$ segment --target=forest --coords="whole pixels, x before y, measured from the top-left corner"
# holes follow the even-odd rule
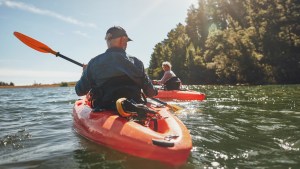
[[[161,79],[163,72],[161,65],[162,61],[169,61],[172,65],[172,69],[178,77],[182,80],[183,84],[244,84],[254,85],[265,84],[300,84],[300,0],[199,0],[197,7],[192,5],[187,11],[187,16],[184,24],[178,23],[175,28],[168,32],[167,38],[156,44],[150,60],[148,71],[150,78],[155,79]]]
[[[14,86],[14,83],[12,82],[8,83],[0,81],[0,86]]]

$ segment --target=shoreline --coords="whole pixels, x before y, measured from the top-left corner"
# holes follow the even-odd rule
[[[25,85],[23,86],[0,86],[0,89],[4,89],[17,88],[43,88],[56,87],[60,87],[60,85],[27,85],[29,86]]]
[[[59,87],[73,87],[76,85],[72,83],[65,86],[60,85],[62,84],[49,84],[33,85],[29,85],[13,86],[0,86],[0,89],[4,89],[19,88],[44,88]]]

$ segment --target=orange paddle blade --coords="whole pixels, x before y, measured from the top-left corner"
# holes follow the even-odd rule
[[[150,98],[150,99],[155,101],[166,106],[170,108],[174,111],[176,111],[174,112],[184,109],[181,107],[176,105],[172,105],[167,103],[155,98]]]
[[[181,110],[183,110],[183,108],[179,106],[170,104],[165,105],[170,108],[175,112]]]
[[[21,41],[28,46],[40,52],[47,53],[51,53],[55,55],[57,54],[57,52],[52,50],[51,48],[44,44],[34,39],[23,34],[18,32],[14,32],[14,35]]]

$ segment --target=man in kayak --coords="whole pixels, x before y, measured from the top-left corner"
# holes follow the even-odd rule
[[[120,98],[126,98],[137,103],[142,103],[141,94],[141,89],[146,96],[151,97],[157,95],[157,91],[154,87],[151,81],[145,72],[143,63],[138,59],[136,57],[130,56],[126,53],[127,42],[132,41],[128,36],[126,32],[122,27],[114,26],[107,30],[105,38],[108,48],[105,52],[91,59],[88,64],[84,66],[82,75],[75,87],[77,95],[82,96],[89,93],[90,101],[91,99],[92,108],[105,109],[116,109],[116,101]]]
[[[167,90],[180,90],[181,85],[181,81],[175,74],[172,70],[171,71],[172,65],[168,62],[166,61],[162,63],[162,67],[164,71],[164,74],[161,80],[152,80],[153,84],[158,85],[163,85],[164,89]]]

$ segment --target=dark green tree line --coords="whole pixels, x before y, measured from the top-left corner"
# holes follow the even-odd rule
[[[12,82],[8,83],[0,81],[0,86],[14,86],[14,83]]]
[[[300,83],[300,44],[300,1],[294,0],[212,0],[208,1],[204,0],[199,0],[198,7],[191,6],[187,13],[186,24],[179,24],[169,32],[167,38],[156,45],[152,54],[148,71],[150,77],[156,79],[160,78],[162,73],[161,64],[164,61],[170,61],[173,66],[173,70],[182,80],[185,84],[236,84],[240,83],[247,84],[287,84]]]

